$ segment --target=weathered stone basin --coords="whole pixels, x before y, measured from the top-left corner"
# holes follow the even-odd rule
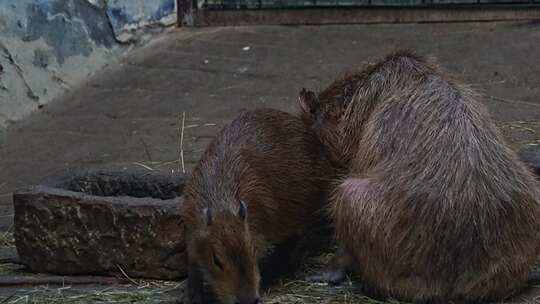
[[[18,190],[14,193],[15,223],[15,235],[16,245],[21,261],[34,271],[73,275],[78,274],[91,274],[110,275],[121,274],[120,267],[128,276],[161,279],[172,279],[184,277],[186,273],[185,250],[182,225],[178,209],[182,202],[183,176],[162,175],[146,170],[111,170],[91,169],[67,172],[45,180],[41,185]]]

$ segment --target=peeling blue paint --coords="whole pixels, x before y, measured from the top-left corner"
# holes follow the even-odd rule
[[[42,14],[47,14],[47,13],[49,10],[49,0],[38,0],[36,6],[41,10]]]
[[[87,0],[3,0],[0,4],[0,10],[5,6],[11,6],[11,11],[19,18],[8,29],[11,33],[19,36],[23,41],[30,42],[43,38],[51,47],[58,62],[62,65],[68,57],[78,55],[88,56],[95,46],[110,48],[117,44],[117,38],[123,31],[158,22],[162,22],[165,18],[176,15],[175,10],[175,0],[157,0],[153,1],[139,0],[108,0],[105,5],[101,6]]]
[[[176,14],[175,0],[79,0],[0,0],[0,15],[10,16],[5,23],[4,35],[16,35],[23,41],[30,42],[42,39],[50,46],[58,63],[63,64],[68,57],[78,55],[89,56],[95,47],[113,48],[119,42],[123,42],[133,39],[132,34],[133,29],[155,23],[159,23],[163,26],[168,24]],[[43,63],[43,58],[36,58],[33,62]],[[128,34],[127,38],[120,39],[118,35]]]
[[[165,17],[169,16],[174,13],[175,13],[175,1],[173,0],[167,0],[169,1],[164,1],[159,7],[157,11],[152,15],[151,20],[156,21],[160,20]]]
[[[174,24],[176,15],[175,0],[0,0],[0,73],[3,71],[0,81],[0,130],[7,125],[9,121],[20,119],[34,109],[52,100],[83,79],[126,50],[123,44],[147,38],[145,27],[152,24],[162,27]],[[151,33],[156,32],[154,26]]]
[[[93,49],[93,44],[110,48],[115,43],[114,34],[108,23],[105,11],[99,9],[84,1],[71,0],[65,1],[52,1],[46,2],[42,0],[36,4],[29,4],[26,9],[27,18],[25,35],[22,37],[23,41],[33,41],[42,38],[51,46],[55,53],[57,61],[62,65],[67,57],[78,55],[89,56]]]
[[[133,0],[110,0],[108,3],[108,14],[115,31],[120,30],[126,26],[134,24],[158,22],[164,18],[175,14],[176,7],[175,6],[175,0],[157,0],[153,1]]]
[[[121,28],[128,24],[133,23],[134,23],[134,20],[130,19],[130,17],[126,14],[124,10],[120,8],[111,8],[108,10],[108,14],[111,23],[114,28]]]

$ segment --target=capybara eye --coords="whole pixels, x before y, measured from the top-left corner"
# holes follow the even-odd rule
[[[213,254],[213,261],[214,265],[222,271],[224,270],[223,267],[222,263],[221,262],[217,256],[215,255],[217,254]]]

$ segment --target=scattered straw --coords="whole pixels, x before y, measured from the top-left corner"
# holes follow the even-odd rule
[[[41,286],[29,291],[23,293],[20,291],[3,299],[0,297],[0,304],[6,303],[11,304],[19,303],[38,304],[68,304],[107,303],[137,303],[142,304],[175,303],[179,298],[179,294],[174,292],[183,284],[175,282],[162,282],[159,287],[145,287],[141,289],[133,288],[128,286],[120,289],[110,287],[98,290],[78,290],[70,287],[52,288],[45,286]]]
[[[1,302],[0,300],[0,304],[5,303],[14,297],[15,297],[15,294],[12,294],[10,295],[2,300]]]
[[[124,277],[129,280],[132,284],[137,285],[139,285],[139,283],[133,279],[128,275],[127,274],[122,268],[120,265],[116,265],[117,267],[121,272]]]
[[[185,129],[189,129],[203,126],[204,127],[208,127],[217,126],[217,124],[215,123],[205,123],[201,125],[199,124],[193,124],[187,125],[186,124]]]
[[[137,165],[142,167],[151,171],[155,170],[154,169],[144,164],[137,162],[133,162],[134,165]]]
[[[0,232],[0,247],[15,247],[15,241],[13,231],[13,225],[3,232]]]
[[[198,127],[201,125],[197,124],[191,124],[186,126],[185,125],[185,129],[189,129]]]
[[[175,159],[176,160],[169,161],[158,163],[155,164],[154,167],[157,168],[173,164],[180,164],[180,161]]]
[[[180,152],[180,156],[179,163],[180,163],[182,168],[182,172],[185,174],[184,154],[183,145],[184,132],[185,122],[185,110],[182,115],[181,127],[180,138],[180,148],[179,146]]]
[[[152,158],[150,153],[149,150],[147,143],[145,142],[143,138],[140,138],[140,140],[144,148],[147,158],[148,161],[151,162],[152,162]]]
[[[536,103],[519,100],[504,98],[492,96],[488,96],[493,100],[500,101],[500,102],[504,102],[512,104],[518,104],[536,107],[540,107],[540,103]]]
[[[392,299],[382,300],[373,299],[363,294],[360,284],[356,281],[349,278],[339,286],[331,286],[327,284],[319,283],[314,283],[305,281],[305,277],[321,271],[331,257],[328,253],[304,259],[302,266],[294,276],[283,281],[265,292],[264,299],[264,303],[269,304],[353,304],[396,304],[403,303]]]
[[[504,123],[500,124],[500,127],[503,128],[507,128],[520,130],[525,131],[531,134],[535,134],[538,132],[532,128],[526,126],[527,123],[523,122],[510,122],[508,123]]]
[[[281,285],[265,294],[265,303],[270,304],[286,303],[305,304],[384,304],[393,303],[397,304],[398,302],[394,300],[382,301],[371,298],[362,294],[358,287],[350,282],[346,283],[342,286],[329,286],[325,284],[308,283],[302,280],[294,280]]]

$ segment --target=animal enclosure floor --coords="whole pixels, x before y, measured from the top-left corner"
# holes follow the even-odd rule
[[[182,170],[179,156],[182,119],[185,112],[183,144],[185,170],[189,172],[217,131],[243,110],[270,107],[292,112],[297,110],[297,96],[301,88],[320,89],[344,71],[375,60],[396,49],[411,48],[437,57],[443,66],[486,95],[486,102],[498,125],[514,148],[540,142],[540,23],[493,23],[410,24],[402,25],[292,26],[232,27],[172,30],[111,65],[59,100],[46,106],[23,121],[12,126],[0,143],[0,228],[6,232],[12,224],[13,211],[11,195],[15,189],[37,183],[45,177],[70,167],[125,163],[175,174]],[[351,288],[334,288],[302,282],[303,273],[270,290],[266,298],[267,303],[374,303]],[[0,287],[0,303],[91,303],[96,301],[75,295],[96,293],[96,286],[78,286],[54,291],[70,295],[64,302],[47,302],[49,291],[60,287]],[[112,297],[100,303],[165,303],[183,288],[178,285],[140,285],[118,287],[120,291],[141,292],[159,291],[171,287],[167,292],[151,294],[150,300],[142,295],[138,298],[125,297],[124,302]],[[511,302],[537,301],[540,288],[531,287]],[[10,246],[9,233],[0,235],[0,244]],[[1,271],[0,275],[13,276],[14,271]],[[304,270],[313,270],[314,264],[309,264]],[[37,288],[45,292],[33,292]]]

